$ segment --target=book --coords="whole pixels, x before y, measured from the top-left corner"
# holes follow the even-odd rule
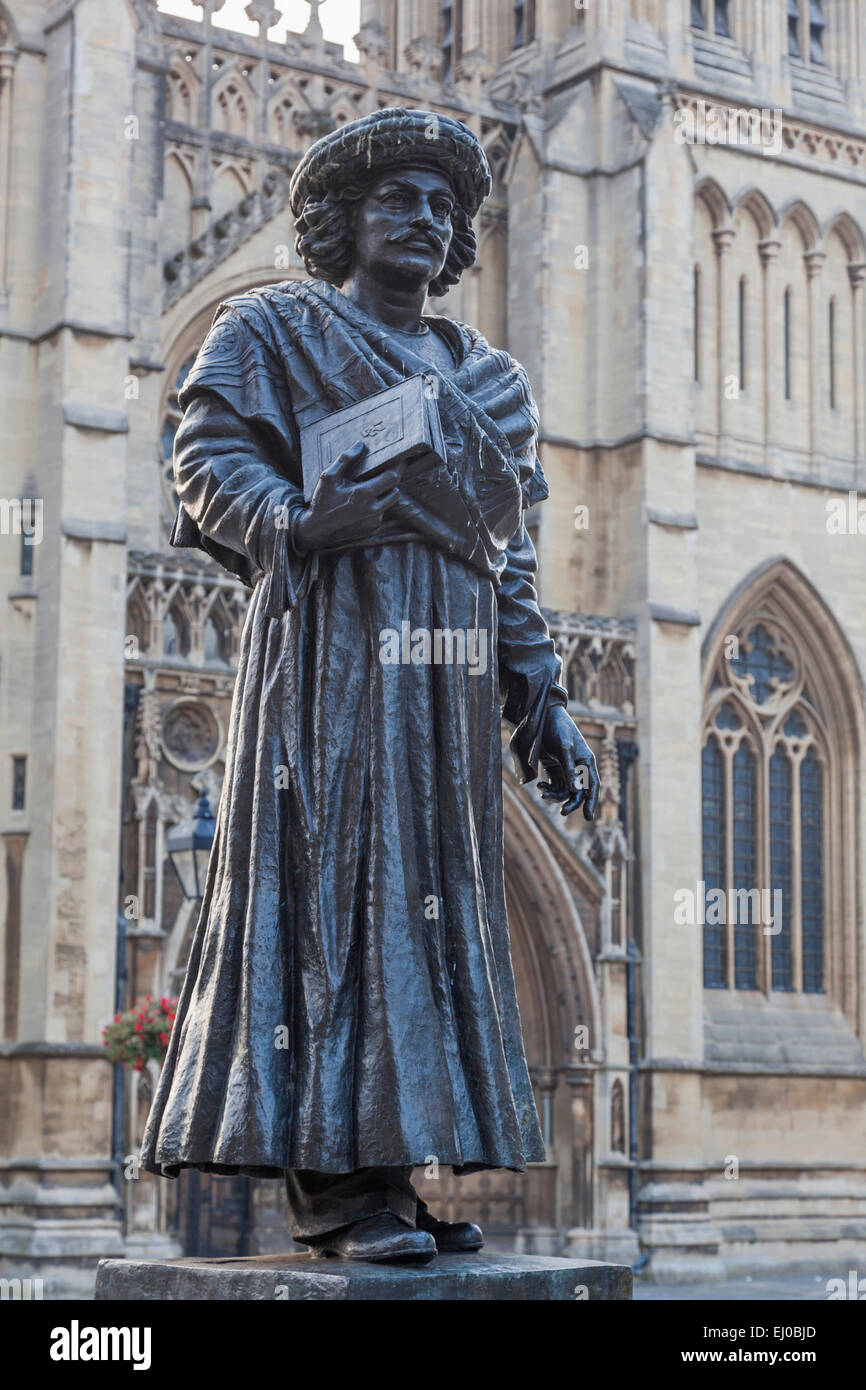
[[[406,476],[445,463],[446,452],[437,401],[430,384],[437,379],[431,375],[418,373],[361,401],[315,421],[300,430],[300,439],[305,501],[309,502],[321,475],[340,454],[359,441],[366,443],[369,448],[355,475],[359,481],[373,477],[392,464],[402,465]],[[413,470],[412,465],[417,462],[419,468]]]

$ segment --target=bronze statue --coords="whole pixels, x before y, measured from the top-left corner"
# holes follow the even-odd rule
[[[510,748],[525,783],[545,768],[544,794],[592,819],[599,791],[594,756],[567,713],[560,662],[535,599],[536,558],[523,515],[548,492],[537,456],[537,412],[524,368],[466,324],[422,311],[428,294],[441,296],[475,260],[472,220],[491,188],[487,160],[473,132],[445,116],[394,107],[374,113],[315,142],[297,166],[290,189],[299,250],[312,279],[266,286],[223,303],[179,397],[185,411],[174,449],[179,510],[172,543],[201,546],[253,589],[242,644],[215,842],[177,1018],[144,1138],[144,1167],[174,1177],[182,1168],[286,1178],[294,1238],[319,1253],[374,1260],[428,1260],[439,1251],[475,1251],[483,1241],[477,1225],[436,1221],[410,1183],[412,1167],[436,1161],[461,1173],[500,1167],[519,1171],[545,1156],[523,1049],[509,944],[504,891],[500,719],[514,727]],[[335,413],[357,406],[365,436],[311,472],[300,436],[318,448]],[[417,385],[392,393],[412,461],[380,445],[390,422],[370,398],[420,375],[436,415],[418,407]]]

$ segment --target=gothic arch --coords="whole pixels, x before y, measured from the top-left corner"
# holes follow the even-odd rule
[[[235,64],[219,76],[211,91],[212,128],[236,136],[250,138],[257,97],[249,82]]]
[[[0,0],[0,48],[16,51],[20,49],[20,40],[16,22],[7,4]]]
[[[818,248],[821,238],[819,225],[813,212],[802,200],[796,199],[786,205],[781,211],[779,219],[779,227],[783,230],[789,221],[795,226],[801,237],[804,252]]]
[[[704,204],[716,229],[729,225],[731,218],[731,206],[726,194],[715,180],[709,177],[702,177],[695,186],[695,197]]]
[[[167,103],[169,118],[177,122],[194,126],[199,124],[200,80],[192,65],[179,56],[172,57],[170,70],[167,76]]]
[[[192,237],[192,209],[194,194],[194,176],[189,162],[179,149],[171,149],[166,154],[163,173],[162,219],[163,223],[163,249],[169,256],[186,249]]]
[[[826,968],[821,991],[838,1005],[855,1033],[863,1031],[860,932],[862,906],[860,784],[866,740],[866,692],[856,657],[835,617],[813,584],[787,557],[776,557],[753,570],[724,603],[703,642],[703,701],[707,730],[729,701],[740,719],[749,712],[744,682],[733,674],[733,663],[726,660],[725,639],[764,626],[781,645],[783,662],[791,667],[791,678],[773,686],[762,709],[762,730],[753,743],[757,750],[763,738],[765,754],[778,746],[777,739],[799,737],[783,720],[792,712],[806,727],[803,738],[811,737],[823,767],[822,868]],[[756,733],[755,721],[750,713],[746,735],[751,740]],[[761,803],[765,801],[766,790],[758,787],[759,815]]]
[[[754,221],[760,237],[764,239],[770,237],[777,225],[774,210],[765,196],[761,191],[755,188],[750,188],[739,195],[733,200],[732,211],[733,218],[741,210],[748,212]]]
[[[592,1052],[600,1050],[603,1038],[599,995],[588,944],[573,896],[556,857],[529,810],[520,801],[521,794],[504,782],[505,869],[515,960],[525,998],[532,997],[536,1023],[524,1018],[524,1025],[538,1051],[531,1060],[547,1067],[569,1066],[578,1060],[574,1048],[574,1029],[579,1024],[587,1025]]]
[[[836,234],[844,246],[850,262],[859,263],[866,261],[866,240],[858,222],[846,211],[837,211],[825,223],[821,239],[826,244],[832,235]]]

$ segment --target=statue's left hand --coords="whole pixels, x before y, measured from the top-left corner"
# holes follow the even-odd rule
[[[540,760],[549,778],[548,782],[538,784],[544,799],[564,802],[560,813],[565,817],[582,805],[584,817],[588,822],[593,819],[598,801],[600,786],[595,757],[579,730],[562,705],[554,705],[547,710],[541,744]]]

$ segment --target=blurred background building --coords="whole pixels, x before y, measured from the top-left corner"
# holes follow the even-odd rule
[[[866,1259],[866,1009],[864,717],[866,650],[866,12],[852,0],[364,0],[352,60],[324,36],[316,2],[303,32],[268,40],[282,7],[251,0],[251,35],[220,27],[221,0],[204,0],[196,20],[174,17],[147,0],[3,0],[0,4],[0,585],[0,827],[2,831],[0,1247],[4,1275],[41,1277],[52,1296],[88,1291],[101,1255],[253,1252],[287,1247],[280,1184],[185,1175],[177,1184],[135,1174],[135,1157],[157,1069],[121,1074],[106,1061],[99,1035],[119,1006],[178,993],[196,909],[168,863],[166,838],[205,792],[216,806],[245,592],[202,555],[168,549],[177,393],[220,300],[247,287],[301,275],[286,197],[292,167],[314,137],[381,106],[403,105],[450,113],[473,127],[488,151],[495,191],[478,218],[479,263],[441,305],[526,364],[541,412],[541,456],[553,495],[533,519],[541,598],[562,654],[572,710],[597,750],[605,789],[596,825],[563,825],[504,765],[507,887],[525,1038],[549,1154],[526,1175],[418,1176],[434,1210],[480,1217],[492,1246],[635,1261],[661,1279],[761,1268],[845,1271]],[[782,917],[714,921],[707,897],[779,891]]]

